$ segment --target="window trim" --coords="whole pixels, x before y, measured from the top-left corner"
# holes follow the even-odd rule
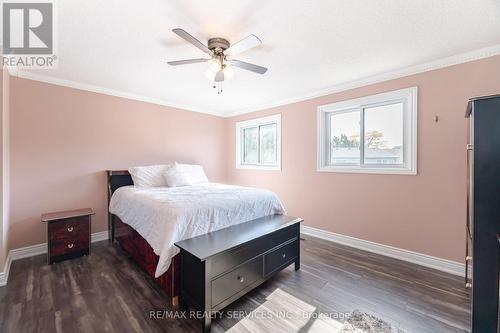
[[[281,170],[281,114],[276,114],[274,115],[237,122],[235,127],[236,129],[236,157],[235,155],[237,169],[245,169],[268,170]],[[249,164],[243,163],[243,158],[242,154],[244,150],[243,145],[242,134],[244,129],[253,127],[257,127],[270,124],[276,124],[276,164]],[[260,146],[260,141],[258,155],[260,160],[261,155]],[[260,132],[259,134],[259,141],[260,139]]]
[[[413,175],[417,175],[417,97],[418,87],[407,88],[330,104],[319,106],[317,112],[317,172],[368,173],[377,174],[392,174]],[[330,145],[328,136],[329,134],[329,120],[331,114],[360,111],[360,124],[363,122],[363,113],[366,108],[396,103],[403,102],[403,166],[383,164],[377,165],[372,164],[356,165],[332,165],[328,163]],[[360,146],[364,144],[364,128],[360,125]],[[363,158],[363,149],[361,149],[360,158]]]

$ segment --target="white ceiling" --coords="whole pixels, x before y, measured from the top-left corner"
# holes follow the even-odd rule
[[[351,82],[387,72],[487,47],[500,45],[500,2],[496,0],[353,0],[276,0],[272,1],[224,0],[152,0],[148,1],[112,0],[57,1],[58,20],[57,37],[59,62],[57,70],[37,70],[30,73],[55,82],[71,82],[110,90],[192,110],[226,115],[248,111],[293,100]],[[263,45],[240,55],[238,59],[258,64],[270,68],[264,76],[237,69],[233,79],[224,84],[224,94],[218,95],[204,75],[206,64],[200,64],[172,67],[166,64],[167,60],[203,57],[203,53],[171,32],[176,27],[183,28],[202,41],[215,36],[225,37],[234,43],[249,34],[254,34],[261,38]]]

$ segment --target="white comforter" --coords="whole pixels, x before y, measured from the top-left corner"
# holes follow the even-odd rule
[[[151,246],[156,254],[160,256],[154,277],[158,277],[167,271],[173,257],[180,251],[174,246],[175,242],[268,215],[285,213],[284,207],[277,196],[271,191],[260,189],[212,183],[205,183],[191,186],[179,187],[165,187],[139,188],[131,186],[122,187],[115,191],[111,199],[109,211],[119,217],[122,221],[135,229]]]

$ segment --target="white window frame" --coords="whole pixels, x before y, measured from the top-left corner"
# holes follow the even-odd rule
[[[379,174],[392,174],[413,175],[417,175],[417,97],[418,87],[411,87],[360,98],[319,106],[317,111],[318,125],[317,150],[317,171],[322,172],[370,173]],[[371,107],[386,105],[396,103],[403,103],[403,165],[389,165],[385,164],[375,165],[371,164],[365,165],[362,159],[360,165],[333,165],[329,163],[330,139],[329,118],[333,114],[356,111],[360,111],[360,130],[361,138],[363,139],[364,129],[364,109]],[[364,139],[360,141],[360,158],[363,158],[364,144]]]
[[[271,170],[281,170],[281,114],[277,114],[269,116],[253,119],[236,123],[236,169],[248,169]],[[257,127],[264,125],[268,125],[270,124],[276,124],[276,145],[277,149],[276,164],[261,164],[260,162],[256,164],[251,164],[243,163],[243,158],[242,154],[244,150],[242,137],[244,128]],[[259,150],[258,154],[260,159],[261,152],[260,151],[260,141],[259,144]]]

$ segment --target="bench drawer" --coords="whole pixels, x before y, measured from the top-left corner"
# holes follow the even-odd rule
[[[282,245],[279,247],[264,255],[264,276],[267,276],[278,270],[284,266],[288,265],[297,258],[298,251],[299,247],[299,241],[296,237],[295,239]]]
[[[218,255],[212,259],[211,273],[211,277],[216,277],[221,274],[228,271],[241,264],[274,248],[279,245],[291,240],[291,239],[296,238],[299,233],[299,225],[293,225],[256,240],[252,242],[227,251]]]
[[[262,278],[262,257],[258,257],[243,265],[227,273],[212,281],[212,308],[234,295],[243,290],[258,280]]]

